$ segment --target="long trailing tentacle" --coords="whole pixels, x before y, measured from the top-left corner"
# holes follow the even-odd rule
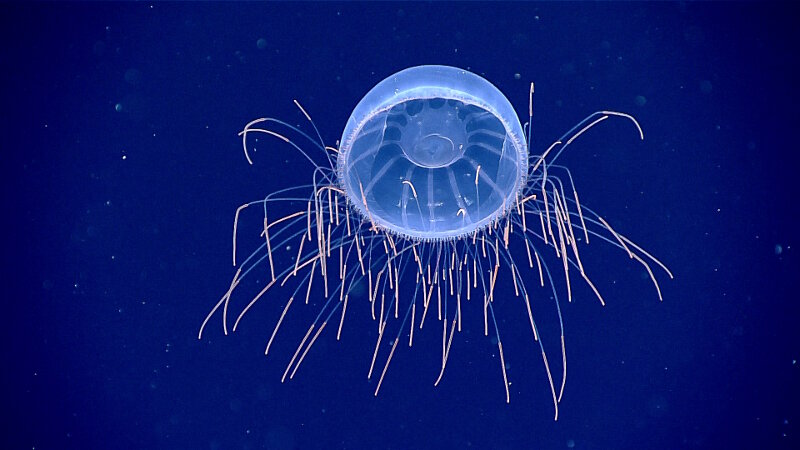
[[[256,125],[264,123],[273,123],[278,124],[300,135],[314,144],[314,146],[321,150],[325,158],[325,162],[329,167],[330,171],[334,173],[334,166],[329,153],[320,135],[320,140],[319,144],[304,132],[293,126],[280,120],[272,118],[259,118],[248,123],[238,134],[242,139],[242,145],[245,156],[251,166],[253,162],[248,150],[247,138],[250,133],[261,133],[273,136],[283,141],[291,146],[305,157],[314,167],[319,167],[318,162],[313,159],[305,150],[288,137],[276,131],[267,128],[255,127]],[[298,107],[306,114],[298,102]],[[333,182],[329,176],[327,182]],[[310,122],[310,116],[306,116]]]

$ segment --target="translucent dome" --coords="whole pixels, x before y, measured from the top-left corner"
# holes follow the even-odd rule
[[[403,70],[381,81],[358,103],[346,125],[340,144],[337,165],[339,179],[350,202],[366,217],[378,226],[407,237],[430,241],[462,236],[487,225],[513,207],[518,192],[525,183],[528,166],[528,152],[520,121],[506,97],[488,81],[468,71],[448,66],[419,66]]]

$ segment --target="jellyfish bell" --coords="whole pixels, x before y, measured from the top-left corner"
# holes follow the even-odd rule
[[[528,150],[522,127],[510,102],[498,89],[482,77],[461,69],[445,66],[419,66],[403,70],[378,83],[356,106],[343,132],[337,159],[338,179],[353,207],[380,227],[404,237],[426,240],[445,240],[468,234],[485,227],[508,211],[525,185],[528,167]]]
[[[339,148],[328,146],[308,112],[295,100],[308,123],[303,129],[272,117],[250,121],[239,134],[248,163],[255,135],[267,137],[303,155],[312,164],[308,183],[281,189],[238,207],[233,220],[233,264],[236,270],[230,285],[202,323],[198,339],[214,314],[221,310],[223,332],[235,331],[248,311],[274,289],[284,288],[290,293],[266,343],[266,356],[284,324],[291,319],[291,305],[322,295],[317,313],[287,364],[281,382],[292,379],[326,328],[335,328],[337,341],[342,334],[350,296],[366,285],[370,314],[378,330],[367,378],[378,377],[374,393],[378,395],[400,341],[412,348],[415,334],[432,321],[441,323],[441,368],[433,378],[434,387],[442,380],[455,337],[462,331],[462,308],[481,308],[483,315],[483,333],[497,345],[506,403],[510,401],[508,373],[495,308],[519,308],[510,313],[530,324],[532,342],[541,354],[556,418],[567,375],[566,337],[561,302],[573,300],[572,282],[584,283],[602,306],[606,303],[580,258],[591,240],[619,250],[645,270],[661,300],[661,293],[653,264],[673,278],[668,268],[590,208],[581,205],[573,177],[567,167],[556,162],[561,154],[582,135],[609,118],[629,119],[643,140],[642,128],[631,115],[612,111],[593,112],[546,148],[529,158],[533,100],[533,83],[528,94],[528,120],[524,128],[506,97],[485,79],[462,69],[444,66],[422,66],[405,69],[381,81],[358,103],[344,129]],[[236,253],[240,212],[255,205],[263,214],[261,244],[244,257]],[[537,321],[539,304],[532,308],[532,299],[538,296],[550,302],[558,320],[560,358],[549,357]],[[241,307],[236,292],[241,280],[267,275],[261,290]],[[503,277],[513,288],[513,294],[496,288]],[[296,211],[279,217],[288,206]],[[496,304],[499,295],[511,300]]]

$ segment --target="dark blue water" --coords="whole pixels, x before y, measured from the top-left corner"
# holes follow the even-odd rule
[[[5,4],[1,6],[3,236],[2,447],[23,449],[436,448],[564,449],[793,448],[797,443],[799,381],[797,208],[797,25],[787,6],[758,4],[158,4]],[[509,284],[497,294],[508,305],[501,319],[512,401],[506,405],[496,347],[476,319],[457,334],[443,382],[434,389],[440,355],[438,323],[426,328],[412,350],[399,345],[378,398],[366,376],[376,333],[366,302],[353,303],[339,343],[332,328],[323,333],[294,380],[281,385],[280,376],[308,325],[300,312],[267,359],[263,348],[289,292],[274,291],[251,313],[238,332],[225,338],[217,316],[199,342],[198,325],[231,282],[231,224],[236,206],[281,188],[310,181],[311,166],[277,140],[248,166],[237,134],[248,121],[265,115],[305,123],[292,101],[297,98],[313,117],[327,143],[335,144],[355,103],[377,82],[400,69],[421,64],[452,64],[479,73],[502,90],[521,113],[526,113],[529,81],[536,83],[533,149],[541,150],[592,111],[610,109],[633,113],[645,129],[642,143],[628,122],[611,120],[581,138],[560,160],[571,167],[582,201],[671,267],[674,281],[658,274],[665,301],[660,302],[644,270],[615,248],[593,244],[583,252],[587,269],[608,303],[602,308],[587,288],[575,282],[575,299],[564,307],[569,373],[557,423],[541,359]],[[558,368],[557,334],[548,298],[540,298],[543,325]],[[257,218],[240,229],[256,235],[261,226]]]

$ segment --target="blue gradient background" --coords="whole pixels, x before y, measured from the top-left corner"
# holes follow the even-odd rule
[[[562,449],[795,448],[797,437],[800,342],[798,338],[797,173],[797,26],[788,5],[755,3],[445,4],[412,3],[126,4],[5,4],[0,5],[0,72],[3,218],[2,429],[2,447],[25,449],[433,448]],[[577,142],[561,160],[572,168],[582,200],[674,269],[675,280],[660,279],[665,301],[659,302],[643,270],[610,246],[592,245],[584,251],[590,273],[609,303],[604,309],[582,285],[571,304],[564,304],[569,363],[566,391],[556,423],[540,358],[526,329],[524,310],[508,307],[500,319],[511,383],[511,404],[505,404],[495,345],[482,335],[481,315],[457,337],[442,385],[436,387],[439,330],[431,325],[412,349],[399,348],[378,398],[366,376],[376,332],[364,302],[353,306],[340,342],[331,330],[323,334],[292,383],[280,384],[280,376],[307,324],[300,313],[266,360],[262,349],[288,293],[277,291],[255,310],[235,335],[224,337],[216,320],[198,342],[197,327],[229,283],[232,214],[239,204],[309,179],[312,168],[279,141],[247,165],[236,134],[249,120],[266,115],[303,123],[291,99],[300,99],[329,143],[335,143],[354,105],[376,82],[403,68],[421,63],[463,66],[491,80],[524,114],[530,80],[536,83],[533,149],[540,151],[587,114],[602,108],[634,113],[645,130],[643,143],[625,121],[610,121]],[[541,320],[553,345],[558,333],[543,301]],[[239,229],[257,233],[261,224],[257,218]],[[507,285],[499,296],[514,300]]]

